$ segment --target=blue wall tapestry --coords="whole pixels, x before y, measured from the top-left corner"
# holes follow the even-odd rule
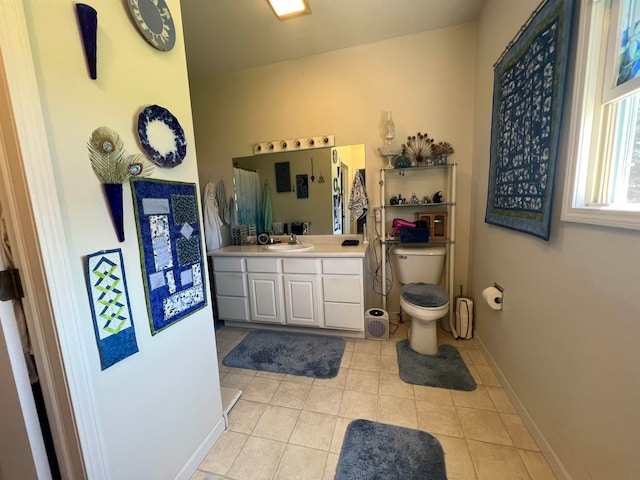
[[[107,250],[87,255],[87,283],[94,326],[101,362],[102,371],[138,351],[126,282],[121,249]]]
[[[155,180],[133,180],[131,184],[138,234],[146,297],[152,336],[206,305],[206,290],[204,284],[204,264],[203,260],[197,197],[195,184]]]
[[[538,8],[495,66],[489,180],[485,222],[524,232],[544,239],[549,240],[553,194],[569,52],[573,0],[548,0]]]

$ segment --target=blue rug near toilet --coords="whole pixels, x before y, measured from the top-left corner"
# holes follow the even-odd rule
[[[477,386],[458,350],[450,345],[441,345],[437,355],[426,355],[420,354],[411,349],[408,340],[404,340],[396,344],[400,377],[405,382],[420,385],[466,391],[476,390]]]
[[[360,419],[353,421],[348,425],[338,463],[335,480],[372,480],[381,479],[424,480],[446,480],[444,453],[440,443],[436,438],[425,432],[417,430]]]
[[[260,330],[249,333],[223,360],[223,366],[266,371],[325,379],[337,376],[345,346],[345,340],[341,337]]]

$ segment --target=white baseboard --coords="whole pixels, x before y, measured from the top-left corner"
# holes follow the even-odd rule
[[[223,417],[221,417],[215,426],[202,443],[189,459],[182,469],[176,476],[174,480],[189,480],[195,472],[200,464],[221,435],[225,430],[225,422]]]
[[[474,331],[474,337],[478,342],[486,356],[491,367],[498,378],[503,388],[523,422],[526,426],[556,476],[560,480],[572,480],[571,476],[564,467],[557,455],[542,433],[524,405],[521,401],[511,385],[479,336]]]

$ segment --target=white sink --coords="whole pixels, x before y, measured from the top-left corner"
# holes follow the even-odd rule
[[[312,250],[315,246],[308,244],[294,244],[283,243],[279,244],[274,244],[265,246],[265,250],[277,252],[302,252]]]

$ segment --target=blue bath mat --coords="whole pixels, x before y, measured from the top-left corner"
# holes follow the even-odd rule
[[[335,480],[374,480],[381,479],[424,480],[446,480],[444,453],[440,443],[434,436],[422,431],[360,419],[353,421],[348,425],[338,463]]]
[[[458,350],[450,345],[441,345],[437,355],[426,355],[420,354],[411,349],[408,340],[404,340],[396,344],[400,376],[403,381],[413,384],[466,391],[476,390],[477,386]]]
[[[266,371],[325,379],[337,376],[346,343],[343,338],[330,336],[256,330],[250,333],[223,359],[223,365],[231,367]]]

